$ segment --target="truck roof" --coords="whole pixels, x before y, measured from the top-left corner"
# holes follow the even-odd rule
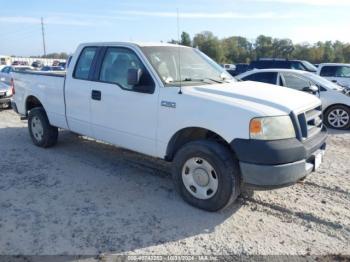
[[[111,46],[115,45],[130,46],[146,47],[167,46],[172,47],[176,47],[180,46],[176,44],[157,42],[125,42],[121,41],[123,42],[97,42],[83,43],[80,45],[85,46]],[[181,44],[181,47],[185,47],[186,48],[188,46],[182,46]]]

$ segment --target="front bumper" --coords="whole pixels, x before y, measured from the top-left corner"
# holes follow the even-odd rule
[[[10,105],[11,105],[11,98],[12,96],[8,97],[1,97],[0,100],[0,105],[5,105],[3,104]]]
[[[239,160],[242,178],[244,183],[256,186],[269,187],[276,187],[283,186],[294,183],[303,178],[315,170],[316,166],[316,161],[317,155],[323,155],[326,147],[327,132],[324,127],[321,132],[303,143],[296,138],[283,140],[269,141],[242,139],[236,139],[232,141],[231,146]]]

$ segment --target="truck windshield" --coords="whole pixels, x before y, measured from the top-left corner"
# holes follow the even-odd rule
[[[153,46],[151,47],[141,47],[142,50],[152,65],[154,67],[165,86],[178,86],[180,82],[184,85],[194,85],[213,84],[222,83],[230,81],[235,81],[229,73],[203,53],[196,49],[184,47],[168,46]]]

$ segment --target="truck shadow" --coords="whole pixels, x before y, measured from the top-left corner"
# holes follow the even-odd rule
[[[214,213],[205,212],[190,206],[183,201],[173,189],[169,164],[162,161],[78,136],[67,131],[60,131],[59,143],[53,148],[45,149],[35,147],[31,142],[26,128],[1,128],[0,133],[0,143],[4,152],[0,161],[0,205],[2,209],[0,216],[2,223],[2,237],[0,241],[0,254],[38,254],[93,255],[101,253],[120,253],[149,247],[189,238],[203,238],[239,210],[242,203],[239,201],[222,211]]]

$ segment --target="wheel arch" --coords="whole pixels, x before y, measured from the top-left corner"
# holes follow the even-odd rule
[[[345,104],[341,103],[337,103],[329,105],[327,108],[325,108],[323,112],[324,112],[324,114],[331,108],[337,106],[342,106],[347,107],[350,111],[350,105]]]
[[[201,139],[206,139],[213,140],[227,147],[232,151],[229,142],[224,139],[221,135],[211,130],[205,128],[199,127],[188,127],[178,130],[171,138],[167,146],[166,150],[165,161],[172,161],[177,151],[184,145],[189,142]]]
[[[37,97],[33,95],[30,95],[26,98],[25,107],[26,116],[28,116],[28,112],[32,109],[36,107],[40,107],[44,108],[43,104],[42,103]]]

